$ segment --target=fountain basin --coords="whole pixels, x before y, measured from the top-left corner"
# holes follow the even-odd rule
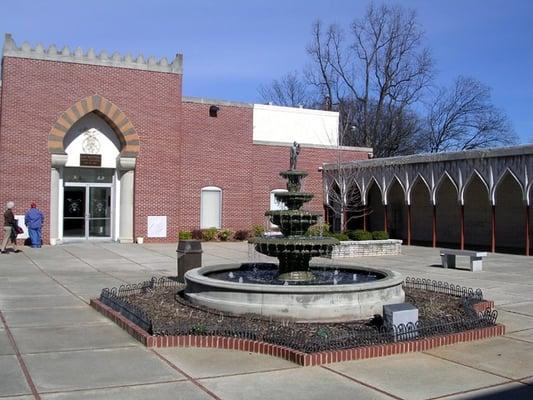
[[[186,284],[185,296],[193,303],[214,309],[235,314],[256,314],[269,318],[288,319],[303,322],[335,322],[368,319],[377,314],[382,314],[382,305],[400,303],[404,301],[403,280],[399,273],[385,269],[358,268],[342,267],[347,269],[370,271],[384,277],[372,282],[330,285],[314,285],[310,284],[290,285],[280,285],[234,282],[210,278],[206,275],[215,272],[236,270],[240,266],[235,264],[206,266],[188,271],[185,275]]]

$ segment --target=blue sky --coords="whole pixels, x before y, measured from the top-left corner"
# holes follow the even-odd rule
[[[233,1],[195,0],[183,1],[143,0],[54,0],[44,1],[3,0],[0,4],[0,34],[11,32],[18,45],[25,41],[36,44],[89,48],[150,56],[173,58],[176,52],[184,53],[184,95],[260,103],[258,87],[292,70],[300,69],[309,61],[304,49],[310,40],[310,25],[318,17],[326,23],[334,22],[344,26],[364,12],[368,1],[350,0],[284,0],[237,0]],[[494,103],[507,112],[517,133],[523,142],[533,142],[533,1],[525,0],[390,0],[386,3],[398,3],[416,10],[437,66],[439,84],[449,85],[458,74],[475,77],[491,87]]]

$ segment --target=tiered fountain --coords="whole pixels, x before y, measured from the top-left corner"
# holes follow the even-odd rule
[[[237,314],[259,314],[269,317],[278,317],[303,321],[342,321],[368,318],[381,313],[383,304],[403,303],[402,277],[397,273],[389,270],[346,266],[320,265],[309,266],[312,257],[329,256],[338,241],[334,238],[305,236],[308,228],[316,223],[321,214],[300,208],[314,197],[312,193],[301,192],[301,184],[308,172],[296,170],[299,145],[295,142],[291,149],[290,169],[279,174],[287,180],[287,192],[275,193],[276,199],[286,205],[287,210],[272,210],[266,212],[272,223],[278,226],[283,236],[254,238],[249,241],[259,253],[278,258],[280,264],[251,262],[238,265],[222,265],[203,267],[188,271],[185,275],[187,284],[185,295],[194,303]]]
[[[287,192],[281,192],[275,193],[275,198],[286,206],[287,210],[272,210],[265,213],[273,224],[277,225],[284,237],[280,238],[255,238],[249,241],[254,244],[257,251],[268,256],[277,257],[279,262],[277,279],[286,282],[307,282],[315,280],[315,275],[310,271],[309,264],[311,257],[330,256],[334,246],[339,244],[338,240],[331,238],[306,236],[309,227],[316,224],[321,214],[300,209],[315,196],[311,193],[301,192],[302,181],[308,174],[304,171],[296,171],[296,162],[299,151],[299,145],[295,142],[291,150],[291,161],[290,170],[281,172],[280,175],[287,180]]]

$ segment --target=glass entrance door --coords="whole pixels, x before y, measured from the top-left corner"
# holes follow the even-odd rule
[[[88,204],[89,212],[87,216],[88,234],[89,237],[111,237],[111,187],[89,187],[88,196]]]
[[[64,191],[63,214],[63,236],[67,238],[110,238],[112,221],[111,214],[111,187],[109,186],[86,184],[73,184],[65,186]]]
[[[76,187],[66,187],[64,189],[63,214],[64,215],[63,222],[63,237],[85,237],[85,227],[86,193],[86,186]]]

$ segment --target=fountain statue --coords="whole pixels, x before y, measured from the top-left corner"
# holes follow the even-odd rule
[[[278,264],[262,262],[246,262],[239,265],[234,264],[205,266],[187,271],[185,275],[186,285],[184,294],[192,303],[235,314],[257,314],[270,318],[284,318],[299,321],[346,321],[368,318],[381,313],[383,305],[404,302],[403,280],[400,274],[386,269],[332,265],[309,265],[312,257],[329,257],[333,247],[339,243],[336,239],[328,237],[315,237],[307,235],[308,228],[316,223],[321,214],[301,208],[313,198],[313,194],[302,190],[302,181],[308,175],[306,171],[298,170],[297,163],[301,145],[294,141],[290,149],[290,169],[279,173],[287,182],[287,192],[277,192],[275,198],[286,206],[286,210],[270,210],[265,213],[273,224],[277,225],[282,233],[282,237],[264,236],[250,239],[249,243],[258,253],[278,258]]]

